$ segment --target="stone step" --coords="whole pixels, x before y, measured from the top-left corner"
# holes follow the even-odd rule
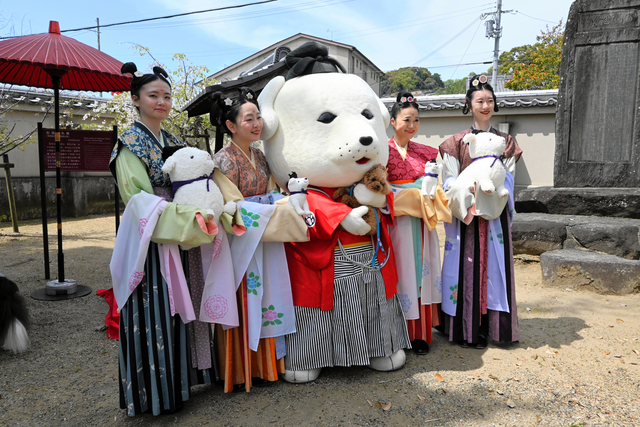
[[[584,250],[574,249],[562,249],[545,252],[539,257],[542,271],[543,283],[548,285],[577,290],[585,287],[600,293],[628,294],[640,291],[640,261],[625,259],[611,255]]]
[[[640,260],[640,220],[636,219],[570,215],[560,215],[537,213],[515,213],[512,223],[512,235],[514,254],[524,254],[539,255],[549,251],[575,248],[600,252],[631,260]]]
[[[583,215],[587,213],[594,216],[624,218],[640,219],[640,188],[567,188],[545,187],[533,187],[519,190],[515,197],[515,207],[517,212],[542,213],[568,215]]]

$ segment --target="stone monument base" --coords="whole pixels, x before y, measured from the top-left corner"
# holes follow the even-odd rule
[[[640,219],[640,188],[567,188],[545,187],[536,187],[521,190],[516,194],[515,203],[516,212],[525,213],[544,213],[564,215],[582,215]]]

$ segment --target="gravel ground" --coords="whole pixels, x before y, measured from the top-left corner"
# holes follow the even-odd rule
[[[362,367],[325,369],[315,383],[294,385],[281,382],[269,388],[255,388],[249,393],[223,393],[219,384],[197,387],[181,413],[158,417],[145,415],[129,419],[118,405],[117,362],[118,342],[107,338],[104,331],[97,330],[103,324],[108,305],[94,291],[111,286],[108,266],[114,242],[114,220],[109,216],[64,221],[65,276],[93,289],[89,296],[63,301],[47,302],[30,299],[31,293],[45,286],[40,224],[33,222],[20,225],[20,233],[13,233],[10,224],[0,223],[0,271],[18,284],[32,314],[31,348],[19,356],[0,350],[0,426],[135,426],[139,425],[294,426],[556,426],[640,426],[640,295],[617,296],[542,285],[538,257],[521,256],[515,261],[521,342],[509,345],[490,344],[486,350],[462,349],[435,332],[430,354],[418,357],[409,351],[406,367],[396,372],[380,373]],[[52,279],[57,277],[56,224],[49,224]]]

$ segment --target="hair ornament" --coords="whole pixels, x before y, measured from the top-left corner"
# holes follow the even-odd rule
[[[479,80],[478,79],[474,79],[472,83],[472,85],[475,86],[473,87],[478,86],[479,82]]]
[[[139,78],[143,76],[145,74],[140,71],[136,71],[132,74],[137,78]]]
[[[233,104],[233,100],[232,102],[231,98],[228,97],[224,99],[224,104],[227,106],[231,106]]]
[[[480,76],[479,77],[479,82],[483,84],[487,83],[488,79],[486,75],[482,75]]]
[[[407,102],[411,103],[415,101],[415,98],[411,96],[407,97],[401,97],[400,100],[402,103],[406,103]]]
[[[247,93],[245,97],[250,100],[252,100],[254,98],[253,93],[252,95],[249,91],[249,93]]]

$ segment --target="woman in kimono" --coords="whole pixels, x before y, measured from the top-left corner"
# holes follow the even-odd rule
[[[214,159],[216,170],[214,178],[221,188],[226,200],[249,200],[260,203],[273,204],[273,194],[267,194],[278,188],[273,180],[265,157],[261,150],[250,145],[259,140],[263,125],[255,93],[250,88],[241,88],[239,96],[232,99],[228,97],[223,99],[219,92],[215,94],[210,117],[212,124],[222,127],[230,137],[228,144],[214,155]],[[217,333],[217,341],[225,392],[245,390],[250,391],[251,386],[267,386],[278,380],[278,373],[284,373],[284,338],[260,338],[256,351],[251,350],[248,345],[249,311],[247,300],[247,275],[244,276],[237,291],[240,317],[240,327]]]
[[[434,209],[421,209],[411,212],[402,208],[410,198],[416,201],[412,206],[422,206],[425,201],[421,191],[426,163],[435,162],[438,153],[437,149],[410,140],[416,136],[420,126],[417,100],[408,92],[400,92],[391,110],[391,124],[395,130],[394,135],[389,141],[389,160],[387,165],[388,179],[396,189],[395,215],[400,216],[392,228],[393,242],[399,274],[398,295],[403,305],[412,348],[417,355],[426,355],[429,351],[429,346],[432,342],[432,326],[438,325],[437,311],[434,304],[441,302],[440,253],[437,233],[435,228],[439,217]],[[440,220],[451,220],[442,190],[436,192],[437,199],[426,200],[430,207],[436,207],[440,214]]]
[[[502,343],[519,341],[511,233],[511,223],[513,211],[514,181],[516,164],[522,152],[514,138],[493,128],[490,121],[493,113],[498,111],[496,96],[485,75],[473,77],[466,95],[463,114],[472,113],[473,126],[452,136],[441,144],[439,149],[443,159],[443,177],[445,190],[472,161],[468,146],[462,139],[468,133],[486,131],[506,138],[506,147],[502,161],[507,171],[505,185],[509,192],[508,198],[477,191],[474,196],[471,189],[447,192],[452,212],[455,218],[451,225],[445,224],[446,238],[443,266],[443,293],[441,330],[453,341],[464,347],[482,349],[487,347],[487,337]],[[473,204],[476,212],[468,224],[463,221]]]
[[[120,405],[130,417],[147,411],[155,415],[180,411],[183,401],[188,400],[192,385],[212,382],[214,363],[209,325],[196,321],[185,325],[179,316],[172,316],[173,298],[161,271],[159,243],[170,243],[184,245],[195,248],[180,253],[189,286],[203,285],[203,274],[196,274],[199,267],[202,272],[199,245],[212,242],[215,236],[204,232],[197,220],[207,221],[206,210],[168,202],[160,214],[151,237],[143,273],[139,274],[139,282],[121,308],[119,332],[119,365]],[[162,127],[162,122],[168,116],[172,106],[171,86],[163,69],[155,66],[152,73],[146,74],[137,71],[134,63],[123,64],[121,72],[132,74],[131,99],[139,113],[139,120],[121,134],[111,156],[110,168],[117,181],[120,194],[126,204],[140,192],[158,196],[155,200],[171,200],[171,182],[161,169],[163,165],[162,151],[164,147],[185,145]],[[147,221],[142,219],[138,229],[142,235]]]

